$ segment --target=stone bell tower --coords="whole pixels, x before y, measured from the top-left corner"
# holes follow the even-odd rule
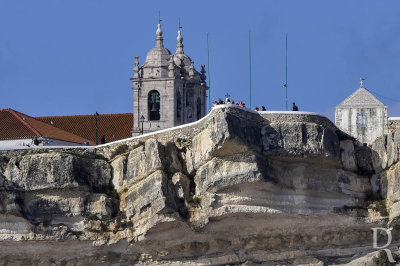
[[[168,128],[196,121],[204,116],[206,112],[206,93],[207,89],[205,71],[205,66],[202,64],[200,74],[194,67],[194,62],[183,52],[183,39],[180,27],[178,32],[176,52],[173,56],[170,51],[163,46],[163,33],[159,22],[156,34],[156,45],[148,52],[145,63],[139,67],[139,58],[135,55],[133,78],[129,79],[133,82],[133,120],[132,136],[136,136],[141,134]]]

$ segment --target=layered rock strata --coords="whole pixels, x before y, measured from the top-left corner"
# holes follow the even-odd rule
[[[256,113],[233,107],[221,107],[198,122],[190,125],[92,148],[46,149],[3,151],[0,160],[0,265],[37,264],[89,265],[132,264],[227,264],[258,263],[276,265],[310,264],[321,265],[348,263],[373,251],[371,227],[387,227],[392,230],[394,242],[399,239],[398,220],[400,211],[399,162],[399,133],[395,132],[379,139],[370,147],[366,147],[336,128],[328,119],[314,114],[292,113]]]

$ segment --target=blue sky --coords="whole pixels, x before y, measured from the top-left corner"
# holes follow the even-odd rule
[[[0,108],[12,108],[32,116],[130,112],[132,111],[132,94],[130,78],[132,73],[134,55],[138,55],[141,65],[147,53],[155,44],[155,33],[159,10],[163,20],[164,44],[171,52],[175,51],[178,22],[179,16],[183,26],[184,50],[195,62],[196,69],[200,69],[200,64],[207,64],[206,34],[209,33],[210,53],[211,95],[212,101],[229,93],[234,100],[243,100],[248,104],[249,73],[248,60],[248,31],[252,33],[252,107],[265,105],[268,110],[285,110],[285,92],[282,86],[285,81],[285,34],[288,33],[289,59],[289,104],[294,100],[301,110],[321,113],[333,119],[334,107],[359,87],[359,78],[364,76],[366,87],[374,92],[388,107],[390,116],[400,116],[400,1],[250,1],[142,1],[122,0],[114,1],[92,0],[68,1],[52,0],[20,1],[0,0]]]

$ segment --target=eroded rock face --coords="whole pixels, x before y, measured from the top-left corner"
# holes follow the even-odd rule
[[[10,160],[4,173],[7,183],[16,190],[29,191],[52,189],[77,188],[87,186],[95,190],[108,185],[110,178],[110,174],[111,168],[108,163],[103,160],[81,158],[70,154],[62,153],[46,153],[42,154],[35,154],[19,157],[15,157]]]
[[[318,156],[323,158],[323,157],[335,159],[339,156],[339,142],[337,134],[329,129],[317,124],[301,122],[303,123],[296,122],[294,123],[273,123],[266,125],[262,128],[263,144],[264,151],[268,154],[275,155],[282,155],[300,157]]]
[[[189,127],[156,134],[126,143],[129,150],[108,161],[90,150],[72,152],[63,150],[46,152],[40,151],[0,158],[0,258],[7,258],[9,265],[17,262],[47,264],[115,264],[227,264],[256,263],[276,265],[310,264],[317,265],[347,263],[354,257],[373,251],[371,227],[391,226],[394,237],[399,233],[397,219],[400,213],[399,166],[399,134],[395,132],[375,142],[371,148],[363,146],[341,132],[328,120],[319,116],[295,114],[263,115],[234,108],[221,108],[214,111],[200,123]],[[111,154],[113,150],[111,145],[96,153]],[[57,252],[43,252],[51,246]]]

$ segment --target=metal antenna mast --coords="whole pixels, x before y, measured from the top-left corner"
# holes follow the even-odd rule
[[[251,32],[249,29],[249,105],[251,109],[251,83],[252,79],[251,81],[252,76],[251,69]]]
[[[287,32],[286,34],[286,66],[285,81],[286,97],[286,112],[288,109],[288,43]]]
[[[158,11],[158,23],[159,25],[162,21],[160,15],[160,11]]]
[[[208,70],[207,68],[208,76],[208,94],[209,106],[210,111],[211,109],[211,80],[210,75],[211,77],[210,72],[210,64],[209,47],[209,36],[207,32],[207,52],[208,62],[207,66]]]

